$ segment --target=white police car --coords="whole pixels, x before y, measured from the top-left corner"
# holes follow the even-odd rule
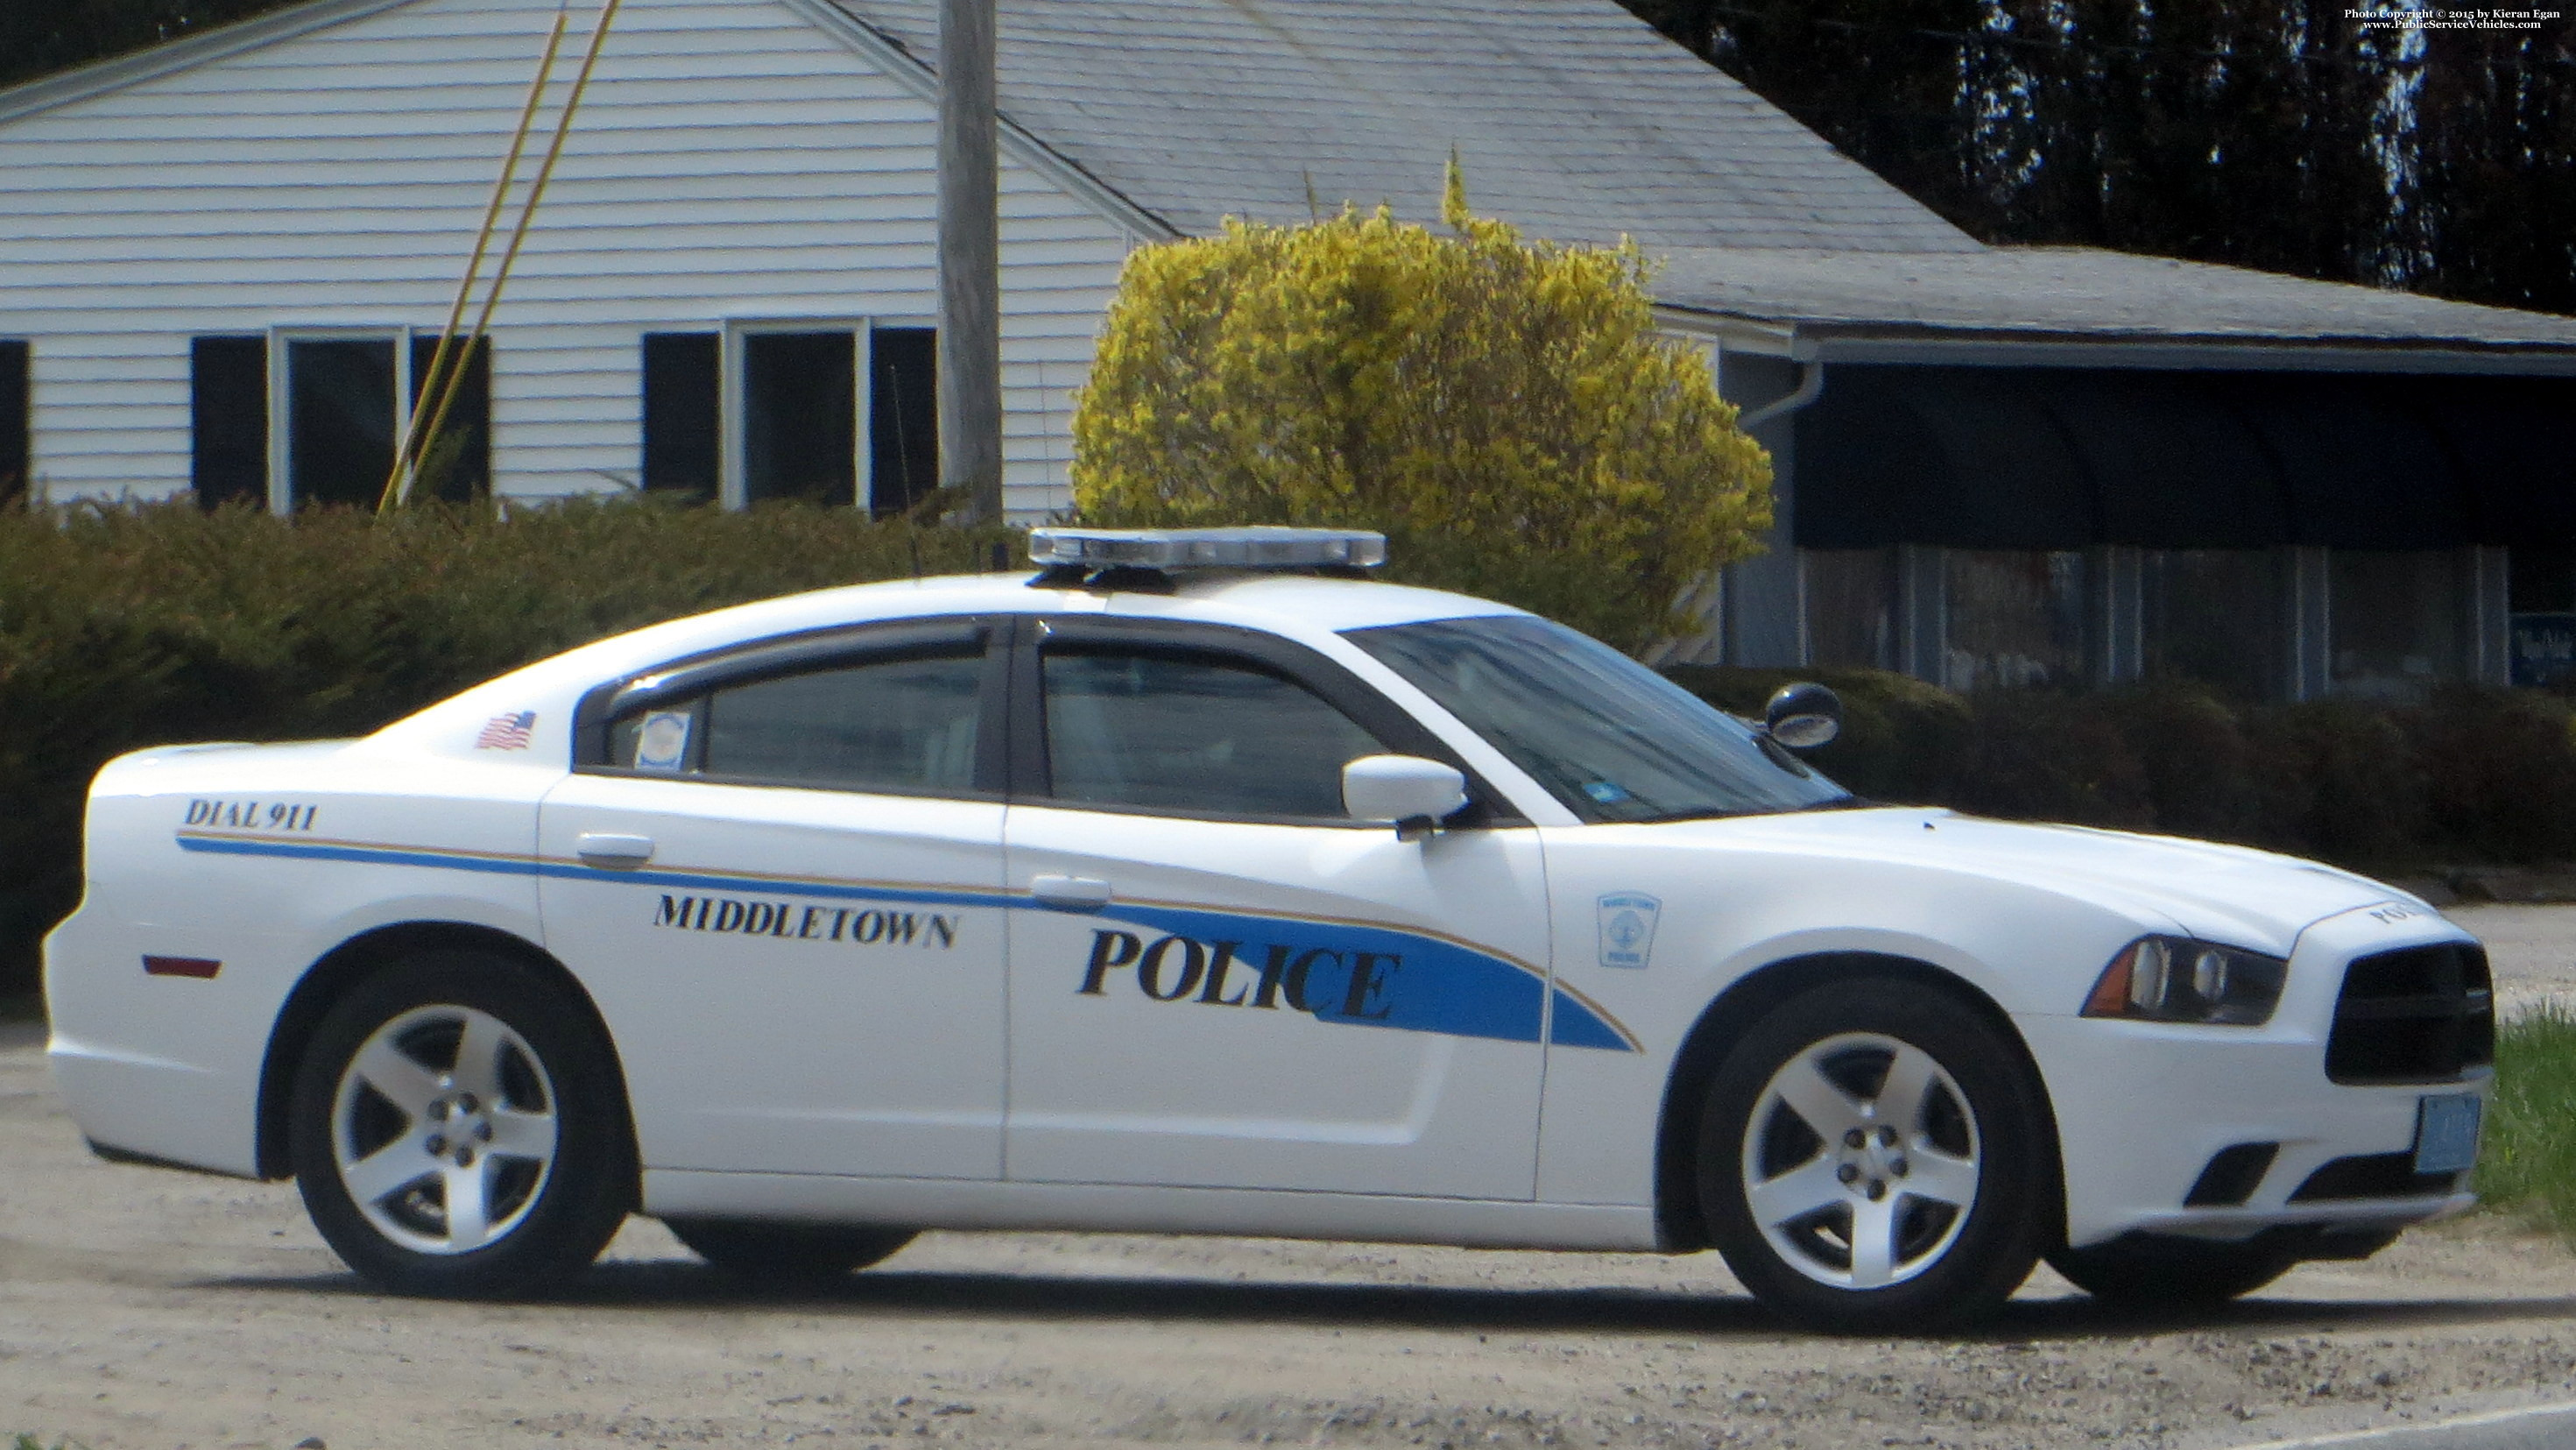
[[[517,671],[357,741],[153,749],[108,765],[90,796],[86,901],[48,940],[51,1058],[77,1122],[103,1155],[297,1181],[322,1234],[358,1272],[395,1290],[482,1295],[536,1289],[587,1264],[631,1209],[660,1217],[712,1262],[754,1274],[832,1274],[884,1258],[920,1228],[1089,1228],[1675,1252],[1714,1246],[1765,1304],[1813,1326],[1874,1330],[1962,1322],[1992,1310],[2042,1255],[2099,1295],[2209,1299],[2253,1289],[2299,1259],[2367,1255],[2404,1226],[2465,1207],[2493,1030],[2482,950],[2423,903],[2342,871],[2245,850],[1867,804],[1812,773],[1782,747],[1830,736],[1829,696],[1785,691],[1766,730],[1715,712],[1609,648],[1508,606],[1352,578],[1384,552],[1376,535],[1274,530],[1036,533],[1040,573],[875,584],[773,600],[638,631]]]

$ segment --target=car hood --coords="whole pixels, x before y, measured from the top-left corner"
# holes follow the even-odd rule
[[[1899,862],[2051,890],[2151,921],[2160,916],[2185,934],[2285,957],[2308,924],[2357,908],[2397,900],[2432,909],[2399,889],[2327,865],[2243,847],[2095,828],[2000,821],[1925,808],[1867,808],[1676,823],[1665,829],[1727,841],[1731,846]]]

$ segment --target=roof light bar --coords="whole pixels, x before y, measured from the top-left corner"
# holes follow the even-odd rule
[[[1042,566],[1131,567],[1165,570],[1211,568],[1374,567],[1385,563],[1385,536],[1373,531],[1267,526],[1223,528],[1118,530],[1038,527],[1029,533],[1030,560]]]

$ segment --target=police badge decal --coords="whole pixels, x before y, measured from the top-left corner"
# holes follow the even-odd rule
[[[1619,892],[1602,895],[1598,900],[1599,962],[1604,967],[1643,969],[1649,964],[1660,908],[1659,898],[1639,893]]]

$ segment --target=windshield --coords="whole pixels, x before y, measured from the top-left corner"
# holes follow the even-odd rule
[[[1793,810],[1851,801],[1850,793],[1796,764],[1784,765],[1768,755],[1755,731],[1611,648],[1562,625],[1529,616],[1486,616],[1353,630],[1345,636],[1442,705],[1587,822],[1630,822]]]

